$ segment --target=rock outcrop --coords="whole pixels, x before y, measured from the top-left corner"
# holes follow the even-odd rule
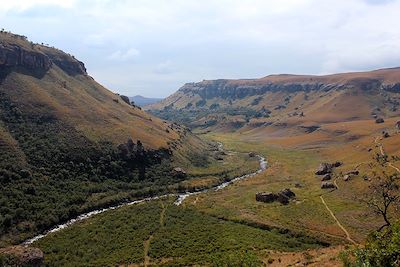
[[[10,68],[21,67],[30,70],[47,72],[55,64],[70,76],[81,75],[87,75],[86,69],[83,63],[72,56],[60,50],[46,46],[32,43],[28,41],[25,37],[9,33],[1,32],[0,35],[0,68]]]
[[[32,50],[27,50],[19,46],[10,44],[0,43],[0,67],[24,67],[30,69],[38,69],[46,71],[49,70],[52,65],[51,59],[45,54],[41,52]]]
[[[343,164],[340,162],[336,162],[332,163],[321,163],[317,169],[315,173],[317,175],[325,175],[332,172],[333,170],[333,168],[339,167]]]
[[[277,198],[277,195],[271,192],[260,192],[256,194],[256,201],[268,203],[274,202]]]
[[[277,201],[284,205],[285,205],[289,204],[290,200],[295,198],[295,193],[289,189],[285,189],[277,193],[267,192],[261,192],[256,194],[256,201],[268,203],[273,203],[271,202]]]
[[[332,174],[328,173],[324,175],[323,175],[321,179],[321,181],[326,181],[331,180],[331,175]]]
[[[51,61],[65,72],[71,76],[80,75],[85,75],[87,74],[86,69],[84,65],[84,63],[65,53],[60,51],[48,51],[49,59],[50,57]]]
[[[129,97],[128,97],[124,95],[120,95],[121,99],[126,103],[129,105],[131,105],[131,103]]]
[[[322,183],[321,184],[321,189],[335,189],[337,188],[335,184],[331,182],[324,182]]]

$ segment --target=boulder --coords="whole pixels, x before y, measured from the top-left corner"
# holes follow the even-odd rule
[[[248,154],[249,158],[250,156],[251,158],[256,156],[255,152],[249,152]]]
[[[323,175],[321,179],[321,181],[326,181],[331,180],[331,174],[327,173],[328,174]]]
[[[384,131],[382,133],[382,137],[385,138],[391,137],[390,136],[390,134],[388,132]]]
[[[348,175],[359,175],[359,171],[357,170],[351,170],[346,173]]]
[[[331,173],[332,171],[332,165],[328,163],[321,163],[317,169],[315,173],[317,175],[324,175],[328,173]]]
[[[278,199],[278,195],[274,193],[270,192],[261,192],[256,194],[256,201],[262,202],[269,203],[273,202]]]
[[[285,205],[289,204],[289,198],[285,195],[281,193],[278,193],[277,201],[283,205]]]
[[[121,99],[126,103],[129,105],[131,105],[131,103],[129,97],[128,97],[124,95],[120,95]]]
[[[289,203],[290,199],[295,198],[295,193],[289,189],[284,189],[278,193],[266,192],[257,193],[256,196],[256,201],[264,202],[267,203],[271,203],[275,201],[277,201],[284,205],[290,204]]]
[[[331,167],[335,167],[335,168],[339,167],[343,165],[343,163],[339,161],[337,161],[331,165],[333,166]]]
[[[336,187],[334,183],[330,182],[322,182],[321,185],[321,189],[336,189]]]
[[[344,175],[343,180],[345,181],[349,181],[351,177],[349,174],[345,174],[347,175]]]
[[[374,121],[379,124],[380,123],[384,123],[384,119],[382,118],[378,118]]]
[[[324,175],[332,172],[333,170],[333,168],[335,168],[339,167],[343,165],[343,163],[339,161],[337,161],[333,163],[320,163],[320,164],[315,173],[317,175]]]
[[[3,255],[3,257],[9,258],[12,262],[10,266],[18,266],[35,267],[39,267],[43,265],[44,257],[44,255],[42,251],[38,248],[30,247],[26,246],[11,246],[13,247],[9,247],[1,249],[0,250],[0,256]]]
[[[396,125],[396,128],[400,130],[400,121],[397,121],[395,127]]]
[[[290,199],[290,198],[294,198],[296,196],[294,192],[292,190],[288,189],[285,189],[283,190],[279,193],[285,196]]]

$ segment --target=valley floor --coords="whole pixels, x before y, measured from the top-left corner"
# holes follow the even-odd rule
[[[200,265],[224,266],[229,262],[236,266],[244,265],[249,266],[341,266],[340,252],[351,247],[362,245],[369,232],[377,228],[381,223],[381,219],[370,213],[362,199],[362,195],[367,191],[370,178],[374,152],[396,154],[391,145],[397,144],[399,137],[393,132],[391,138],[367,137],[352,143],[346,143],[340,146],[326,146],[322,149],[302,149],[264,141],[250,142],[248,135],[232,134],[205,134],[204,138],[222,142],[228,150],[244,154],[252,151],[267,157],[269,166],[266,171],[248,179],[239,181],[221,190],[190,196],[179,206],[173,205],[174,199],[170,198],[148,202],[107,212],[75,225],[63,231],[50,235],[34,244],[45,251],[46,260],[50,265],[83,266],[113,265],[130,266],[177,266]],[[313,174],[320,162],[332,162],[337,160],[344,161],[343,167],[336,169],[333,181],[338,188],[334,190],[321,190],[321,180]],[[255,193],[269,191],[276,192],[288,187],[296,193],[296,200],[287,205],[276,203],[263,203],[255,201]],[[343,173],[353,169],[359,170],[361,174],[348,181],[342,179]],[[200,176],[189,183],[193,185],[202,185],[204,176]],[[391,161],[386,165],[394,172],[398,172],[396,161]],[[227,157],[224,163],[233,168],[235,159]],[[237,161],[239,165],[235,169],[245,165],[245,161]],[[365,157],[365,151],[371,148],[370,154]]]

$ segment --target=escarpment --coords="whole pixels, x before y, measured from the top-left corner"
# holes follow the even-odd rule
[[[5,70],[9,69],[22,68],[29,71],[42,71],[46,72],[54,65],[60,68],[70,76],[81,75],[86,75],[86,69],[83,63],[72,56],[58,49],[30,42],[23,36],[5,32],[0,32],[0,69]]]
[[[7,67],[15,67],[19,66],[28,68],[29,69],[39,69],[47,71],[52,66],[52,62],[48,56],[41,52],[31,50],[31,51],[25,49],[17,45],[13,45],[2,43],[0,43],[0,65],[2,68]]]

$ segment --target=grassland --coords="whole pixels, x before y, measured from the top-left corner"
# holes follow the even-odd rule
[[[276,230],[264,230],[239,223],[223,220],[200,212],[194,209],[178,207],[172,204],[173,199],[163,199],[110,211],[74,225],[67,229],[50,235],[34,244],[43,250],[46,256],[46,264],[52,266],[94,266],[139,265],[144,263],[146,255],[150,258],[148,263],[163,266],[177,266],[200,265],[227,266],[228,262],[232,266],[259,266],[268,250],[297,251],[312,248],[317,248],[322,245],[315,239],[289,233],[280,233]],[[145,256],[145,246],[147,242],[148,249]]]
[[[243,220],[301,231],[324,238],[331,242],[344,242],[345,234],[338,226],[321,201],[320,196],[324,197],[330,208],[350,233],[351,237],[360,242],[364,239],[368,232],[379,224],[379,219],[367,212],[366,205],[354,194],[354,190],[367,187],[368,183],[360,178],[348,183],[338,180],[340,188],[334,191],[320,190],[321,181],[313,173],[320,162],[338,160],[319,150],[302,150],[285,148],[265,142],[250,142],[238,134],[208,134],[207,137],[224,143],[227,148],[239,151],[254,151],[267,157],[269,164],[268,170],[250,179],[242,181],[218,192],[210,192],[206,194],[189,198],[185,202],[188,207],[193,207],[209,214],[231,220]],[[254,201],[256,192],[271,191],[275,192],[289,187],[295,192],[297,201],[286,206],[276,203],[272,205]],[[340,178],[340,167],[337,174]],[[301,185],[296,188],[295,184]]]

